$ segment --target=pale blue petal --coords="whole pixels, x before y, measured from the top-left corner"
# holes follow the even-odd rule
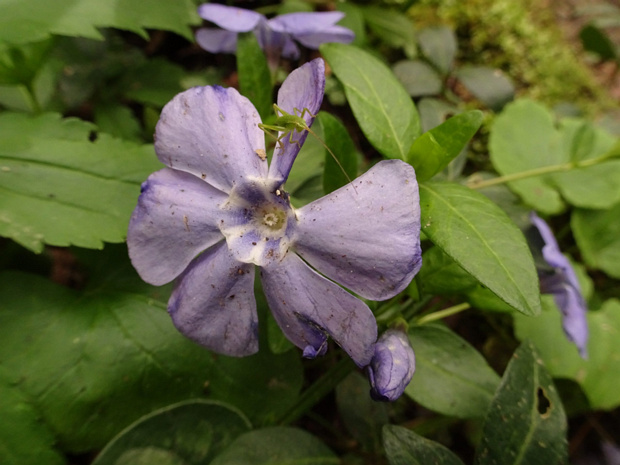
[[[294,38],[307,48],[314,49],[318,49],[321,44],[334,42],[347,44],[352,42],[356,36],[350,29],[340,26],[333,26],[321,32],[310,34],[295,34]]]
[[[327,334],[342,347],[360,368],[369,364],[374,352],[374,345],[377,335],[377,328],[374,316],[367,305],[338,286],[320,275],[309,267],[295,254],[289,252],[280,263],[266,268],[261,268],[261,281],[270,308],[277,322],[288,339],[303,350],[305,355],[310,355],[315,352],[319,354],[323,353]]]
[[[345,13],[334,11],[336,12],[299,12],[280,15],[272,19],[268,20],[268,26],[273,30],[282,33],[287,33],[293,36],[318,33],[329,28],[334,25],[344,17]]]
[[[295,70],[289,75],[282,85],[278,93],[277,105],[286,112],[290,114],[295,114],[299,116],[303,113],[303,118],[307,126],[311,126],[321,106],[325,85],[325,66],[322,58],[317,58]],[[277,184],[283,184],[287,178],[296,157],[308,134],[307,130],[292,133],[292,138],[287,134],[276,147],[269,170],[269,177]],[[279,133],[280,137],[284,133]]]
[[[420,210],[418,188],[413,167],[399,160],[387,160],[378,163],[366,173],[342,188],[297,210],[298,224],[298,236],[294,248],[297,253],[320,272],[365,298],[376,300],[391,298],[406,288],[421,266],[420,229]]]
[[[226,30],[236,32],[247,32],[253,30],[265,16],[251,10],[211,3],[203,4],[198,7],[198,14],[204,19],[209,21]]]
[[[163,108],[155,133],[155,149],[160,161],[171,168],[189,172],[211,184],[222,191],[229,192],[233,185],[243,181],[248,177],[264,177],[267,173],[267,163],[264,159],[264,134],[257,126],[261,121],[257,111],[250,101],[231,88],[225,89],[217,86],[193,87],[179,94]]]
[[[237,262],[230,253],[224,241],[208,250],[198,257],[179,278],[168,303],[168,310],[177,329],[188,338],[209,349],[222,354],[241,357],[258,352],[258,323],[254,293],[254,266]]]
[[[221,29],[202,28],[197,30],[195,35],[196,41],[201,48],[212,53],[233,53],[236,51],[237,43],[237,33]]]
[[[155,285],[161,285],[171,281],[180,274],[199,253],[225,238],[217,227],[222,214],[218,207],[227,200],[227,195],[190,174],[166,168],[152,174],[142,185],[142,192],[130,221],[127,240],[131,261],[143,280]]]

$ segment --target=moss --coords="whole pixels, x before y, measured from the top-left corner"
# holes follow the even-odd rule
[[[420,0],[408,12],[417,24],[446,23],[454,27],[459,37],[460,51],[459,60],[463,62],[496,67],[506,72],[516,83],[520,94],[554,105],[564,101],[574,103],[587,113],[595,113],[610,107],[610,100],[606,91],[596,83],[587,66],[581,62],[568,43],[564,40],[547,3],[534,0]]]

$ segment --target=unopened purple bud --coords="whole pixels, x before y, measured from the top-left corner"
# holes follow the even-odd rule
[[[378,401],[394,401],[400,397],[411,380],[415,370],[415,356],[406,334],[402,330],[390,329],[383,333],[376,343],[374,355],[368,368],[369,377],[371,386],[371,397]]]

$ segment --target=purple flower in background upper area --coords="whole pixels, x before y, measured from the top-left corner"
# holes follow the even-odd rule
[[[553,295],[555,303],[562,313],[563,319],[563,328],[567,336],[577,347],[582,357],[587,358],[588,327],[586,318],[587,306],[583,297],[577,277],[573,268],[568,259],[563,255],[551,230],[545,221],[532,212],[530,216],[532,223],[542,240],[542,256],[550,268],[538,267],[538,271],[542,292]]]
[[[297,59],[299,55],[299,50],[294,40],[311,49],[317,49],[322,43],[333,42],[350,43],[354,38],[354,34],[351,30],[335,24],[345,16],[343,12],[305,12],[284,14],[268,20],[265,16],[250,10],[216,4],[204,4],[198,7],[198,12],[201,17],[217,25],[223,29],[202,28],[196,31],[196,40],[202,48],[212,53],[235,53],[238,33],[253,31],[261,47],[266,53],[271,68],[277,67],[280,56],[290,59]]]
[[[397,329],[390,329],[383,333],[375,345],[375,351],[368,370],[371,387],[371,395],[375,400],[384,401],[393,401],[400,397],[411,380],[415,370],[415,356],[409,342],[407,334]]]
[[[384,300],[400,293],[421,267],[419,198],[414,169],[398,160],[381,161],[351,184],[297,210],[292,207],[283,186],[308,131],[295,134],[292,144],[287,136],[276,149],[269,167],[266,159],[264,133],[258,126],[261,121],[254,106],[234,89],[208,86],[192,88],[180,94],[165,106],[156,128],[155,153],[167,167],[151,175],[145,183],[130,222],[127,240],[132,263],[144,280],[157,286],[178,278],[167,307],[174,323],[183,334],[211,350],[233,356],[245,356],[258,351],[256,302],[254,296],[255,265],[260,267],[261,281],[271,311],[285,335],[309,357],[324,354],[330,336],[362,367],[370,364],[377,335],[376,320],[367,305],[330,280],[335,280],[366,299]],[[325,81],[323,60],[317,59],[292,72],[280,88],[277,104],[287,112],[306,108],[305,121],[310,126],[321,105]]]

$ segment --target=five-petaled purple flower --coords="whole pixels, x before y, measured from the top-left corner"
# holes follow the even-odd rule
[[[374,355],[368,368],[368,372],[371,386],[371,396],[374,400],[383,401],[394,401],[400,397],[411,380],[415,370],[415,356],[406,333],[398,329],[390,329],[383,333],[375,345]]]
[[[299,59],[299,50],[294,40],[311,49],[317,49],[322,43],[333,42],[350,43],[354,38],[354,34],[351,30],[335,24],[345,16],[343,12],[305,12],[284,14],[268,20],[265,16],[250,10],[216,4],[204,4],[198,7],[198,12],[201,17],[217,25],[223,29],[202,28],[196,31],[196,41],[204,49],[212,53],[235,53],[238,33],[253,31],[261,47],[265,52],[271,68],[277,68],[280,56],[290,59]]]
[[[396,295],[406,287],[421,266],[419,195],[413,167],[399,160],[381,161],[351,184],[297,210],[292,207],[283,186],[308,131],[294,134],[292,143],[287,135],[276,148],[269,167],[266,159],[264,133],[258,126],[261,121],[254,106],[234,89],[196,87],[179,94],[165,106],[156,128],[155,151],[167,167],[151,175],[143,185],[138,204],[131,218],[127,239],[132,263],[144,280],[157,286],[178,278],[167,307],[175,325],[186,336],[216,352],[234,356],[250,355],[258,350],[256,302],[254,296],[255,265],[260,268],[262,286],[271,311],[285,335],[309,357],[325,353],[329,335],[361,366],[367,366],[373,357],[377,331],[376,320],[367,305],[332,281],[339,283],[366,299],[384,300]],[[304,118],[309,127],[321,105],[325,83],[323,59],[317,59],[292,72],[279,90],[278,105],[287,112],[307,108]]]
[[[538,243],[542,239],[542,255],[544,260],[549,267],[538,267],[538,273],[542,292],[552,294],[555,302],[563,317],[563,328],[566,335],[577,347],[582,357],[587,359],[587,352],[588,328],[586,316],[587,308],[575,271],[569,261],[562,253],[552,231],[545,221],[532,212],[530,216],[532,224],[539,235]]]

